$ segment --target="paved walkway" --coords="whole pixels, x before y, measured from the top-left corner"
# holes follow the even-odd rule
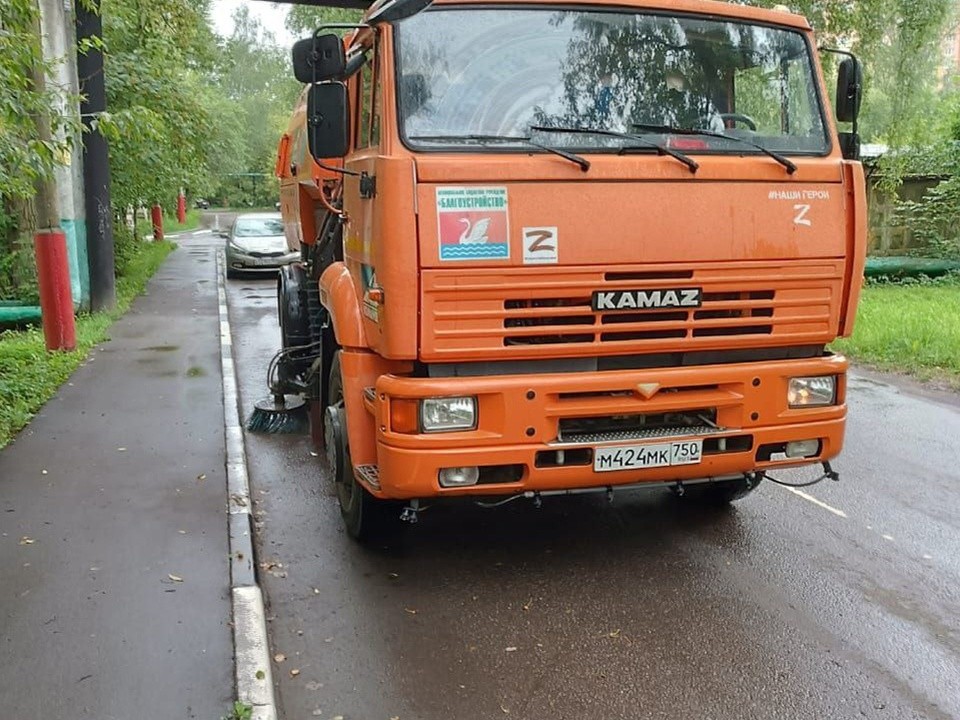
[[[111,341],[100,346],[11,446],[0,452],[0,717],[12,720],[94,719],[143,720],[217,719],[226,714],[233,697],[230,595],[216,269],[213,248],[194,245],[175,251],[151,282],[147,292],[110,331]]]

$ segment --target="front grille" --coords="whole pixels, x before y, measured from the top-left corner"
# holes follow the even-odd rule
[[[665,427],[646,430],[642,429],[594,432],[572,433],[561,434],[557,442],[561,444],[592,444],[612,442],[623,442],[706,435],[717,432],[716,428],[705,425],[687,426]]]
[[[557,441],[561,443],[577,444],[640,440],[655,438],[710,434],[718,431],[716,407],[671,412],[582,417],[566,417],[559,420]]]
[[[624,268],[613,273],[589,268],[516,268],[463,271],[427,270],[423,272],[423,316],[421,345],[424,361],[450,361],[462,358],[601,356],[615,354],[709,350],[780,345],[809,345],[827,343],[836,335],[843,266],[839,261],[824,261],[712,263],[667,270],[655,267]],[[702,288],[701,307],[595,312],[590,305],[595,291],[674,289],[680,286]]]
[[[761,318],[773,318],[776,295],[774,289],[734,293],[704,293],[702,308],[685,310],[592,313],[590,298],[550,298],[531,300],[510,299],[504,302],[504,345],[562,344],[598,341],[603,343],[616,342],[746,335],[770,335],[773,331],[773,323],[757,322]],[[574,309],[581,310],[576,314],[558,314],[557,308],[564,308],[564,313]],[[516,328],[526,329],[523,335],[515,332]],[[593,332],[574,332],[589,327]],[[532,328],[544,332],[530,332]]]

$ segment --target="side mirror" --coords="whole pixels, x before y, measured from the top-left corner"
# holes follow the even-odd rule
[[[839,64],[836,103],[836,119],[841,122],[855,122],[859,114],[863,91],[863,72],[861,63],[854,58],[846,58]]]
[[[307,104],[307,128],[309,148],[312,156],[319,161],[331,158],[341,158],[347,154],[349,143],[349,114],[347,88],[343,82],[329,82],[312,85],[308,91]]]
[[[342,40],[336,34],[325,34],[297,41],[293,46],[292,53],[294,75],[299,82],[308,83],[340,79],[343,75],[346,62],[345,57],[345,52]]]

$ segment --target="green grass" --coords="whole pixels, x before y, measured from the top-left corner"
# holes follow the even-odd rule
[[[187,210],[184,224],[177,223],[176,215],[164,214],[163,221],[164,234],[172,234],[196,229],[200,226],[201,216],[201,210],[195,208]]]
[[[25,426],[36,413],[56,392],[59,387],[84,360],[92,347],[104,340],[110,324],[127,310],[135,297],[140,294],[149,279],[176,245],[169,242],[159,243],[144,243],[136,254],[129,259],[123,276],[117,278],[117,308],[113,312],[82,315],[76,319],[77,351],[48,353],[45,348],[43,333],[40,328],[18,331],[0,332],[0,448],[4,447],[17,432]]]
[[[853,337],[835,342],[832,346],[858,362],[880,369],[904,372],[925,380],[941,381],[960,389],[960,283],[955,281],[936,284],[871,284],[865,287],[861,299]]]

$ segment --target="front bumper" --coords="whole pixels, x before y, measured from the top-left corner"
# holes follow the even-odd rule
[[[249,272],[274,272],[285,265],[300,260],[300,253],[288,253],[283,255],[264,257],[243,252],[228,246],[226,253],[227,268]]]
[[[845,398],[847,361],[838,355],[811,359],[631,371],[457,378],[414,378],[383,375],[377,380],[374,395],[366,403],[376,418],[376,473],[358,473],[361,480],[376,496],[399,499],[463,495],[501,494],[700,479],[741,474],[752,470],[804,465],[834,458],[842,449],[846,412]],[[626,440],[615,437],[565,440],[557,437],[561,419],[673,413],[714,408],[717,428],[692,436],[703,440],[703,459],[697,464],[635,470],[594,472],[593,453],[596,448],[660,442],[673,436]],[[428,434],[409,434],[393,431],[390,404],[419,398],[474,395],[478,402],[478,427],[472,431]],[[790,409],[787,405],[787,383],[792,376],[836,375],[838,379],[836,405],[820,408]],[[476,466],[482,468],[480,484],[459,488],[441,488],[437,477],[440,468]],[[785,459],[781,450],[786,442],[819,439],[819,453],[802,459]]]

